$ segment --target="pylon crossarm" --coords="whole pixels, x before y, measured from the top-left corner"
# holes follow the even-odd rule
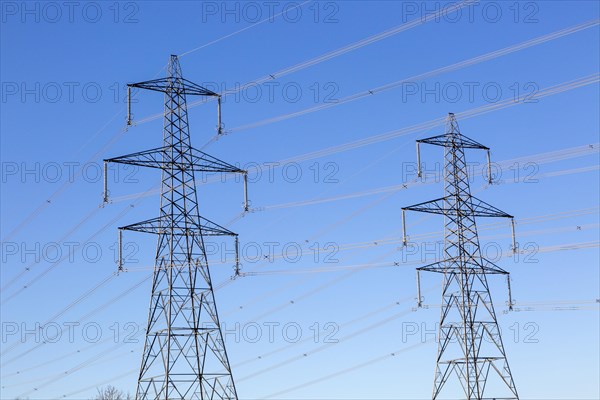
[[[479,217],[489,217],[510,218],[514,218],[513,216],[493,206],[488,203],[473,196],[471,196],[471,200],[473,212],[472,216]]]
[[[476,141],[465,136],[459,133],[454,133],[450,134],[446,133],[446,134],[439,135],[423,139],[417,140],[417,143],[422,143],[440,146],[445,147],[458,147],[470,149],[474,149],[489,150],[489,148]]]
[[[201,223],[202,234],[205,236],[233,236],[237,238],[237,234],[219,225],[218,224],[203,217],[200,217]]]
[[[180,94],[190,95],[211,96],[219,97],[218,94],[210,90],[181,77],[174,78],[173,76],[168,78],[162,78],[130,84],[126,84],[129,87],[161,92],[174,91]]]
[[[446,211],[444,206],[449,197],[445,197],[405,207],[402,208],[402,211],[411,211],[431,213],[438,214],[445,214],[447,210]]]
[[[247,174],[247,171],[241,169],[217,158],[209,155],[199,150],[192,148],[192,152],[193,162],[195,165],[195,171],[204,172],[219,172],[230,173]]]
[[[447,265],[445,264],[451,261],[449,260],[444,260],[436,262],[424,266],[422,267],[417,268],[417,271],[422,272],[430,272],[443,273],[448,270],[447,269],[445,265]]]
[[[161,168],[165,165],[162,161],[163,153],[166,149],[163,147],[143,151],[103,160],[105,164],[108,163],[115,163],[155,168]]]
[[[482,257],[481,260],[483,264],[483,267],[487,274],[509,275],[509,272],[503,269],[489,260],[485,258]]]
[[[134,231],[138,232],[156,234],[162,234],[171,232],[175,235],[200,235],[200,233],[204,236],[237,236],[237,234],[205,218],[200,217],[200,226],[192,221],[187,220],[174,221],[166,217],[161,216],[156,218],[146,220],[138,223],[132,224],[117,228],[120,230]]]
[[[116,163],[146,167],[161,169],[170,168],[181,170],[192,170],[196,172],[212,172],[233,173],[246,174],[246,171],[225,162],[196,149],[191,148],[191,157],[183,152],[177,160],[167,162],[163,161],[166,154],[172,154],[172,148],[168,147],[161,147],[103,160],[106,163]]]
[[[450,195],[445,197],[401,208],[404,211],[412,211],[439,214],[449,216],[457,216],[457,210],[454,208],[448,208],[446,204],[455,204],[458,200],[455,195]],[[470,209],[460,209],[460,216],[485,217],[514,218],[513,216],[475,197],[470,196],[471,202]]]
[[[508,272],[499,267],[490,261],[482,258],[482,263],[476,263],[472,261],[464,261],[457,257],[446,259],[417,268],[417,271],[433,272],[438,273],[445,273],[452,272],[457,273],[461,272],[464,268],[468,268],[472,269],[477,273],[506,275]],[[462,267],[460,263],[465,264]]]

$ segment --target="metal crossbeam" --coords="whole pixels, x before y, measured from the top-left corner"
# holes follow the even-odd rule
[[[205,218],[200,217],[200,224],[193,223],[189,224],[185,221],[172,221],[162,216],[156,218],[117,228],[120,230],[134,231],[138,232],[156,234],[163,234],[170,232],[174,235],[178,235],[182,236],[191,235],[216,236],[237,236],[237,234]]]
[[[453,136],[452,138],[445,134],[427,138],[423,139],[417,140],[417,143],[421,143],[435,145],[444,147],[459,146],[465,149],[476,149],[489,150],[489,148],[459,133],[459,134]]]
[[[461,271],[460,260],[456,258],[452,258],[436,262],[417,268],[418,271],[423,271],[441,273],[445,273],[452,272],[457,273]],[[509,273],[492,262],[482,257],[481,260],[468,260],[463,262],[468,268],[479,269],[482,273],[493,274],[508,275]]]
[[[107,159],[103,162],[126,164],[160,169],[171,168],[182,170],[192,170],[195,172],[217,172],[246,174],[246,171],[225,162],[194,148],[190,147],[189,152],[172,154],[172,147],[167,146]]]
[[[188,95],[211,96],[217,97],[220,95],[212,91],[181,77],[171,76],[147,81],[129,84],[127,85],[128,87],[137,88],[167,93],[171,93],[174,92],[181,95]]]
[[[465,215],[464,213],[469,213],[470,216],[475,217],[490,217],[513,218],[513,216],[504,212],[493,206],[473,196],[470,196],[470,207],[465,210],[453,208],[448,208],[448,204],[456,204],[458,199],[456,195],[452,194],[452,195],[402,208],[401,210],[423,212],[452,216]]]

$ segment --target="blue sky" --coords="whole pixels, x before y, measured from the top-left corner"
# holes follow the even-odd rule
[[[143,344],[126,336],[145,329],[150,283],[155,240],[132,232],[125,235],[127,271],[92,290],[115,271],[116,228],[158,215],[158,193],[138,196],[160,182],[156,171],[110,169],[111,204],[99,209],[102,198],[101,159],[160,146],[162,121],[144,119],[162,112],[162,96],[148,92],[135,97],[133,112],[137,125],[125,131],[124,84],[161,77],[170,54],[180,54],[184,77],[217,91],[230,90],[272,74],[276,78],[223,97],[223,121],[229,134],[208,145],[205,152],[248,169],[260,165],[261,174],[251,175],[250,197],[254,211],[239,219],[243,196],[241,183],[210,177],[198,188],[202,215],[240,234],[245,276],[230,283],[232,257],[221,262],[222,250],[231,251],[231,241],[211,242],[211,269],[215,285],[227,282],[216,294],[221,319],[228,330],[227,347],[241,399],[427,399],[431,394],[436,348],[431,334],[439,317],[439,277],[423,276],[426,309],[415,310],[415,268],[442,237],[442,218],[408,215],[408,233],[421,248],[409,254],[400,250],[401,207],[442,196],[444,186],[431,175],[425,184],[414,184],[415,139],[443,132],[443,125],[425,124],[455,111],[464,134],[490,147],[503,176],[490,187],[479,174],[486,159],[483,153],[467,152],[468,161],[476,163],[471,187],[474,194],[516,217],[517,238],[525,253],[497,261],[511,273],[516,312],[506,313],[506,285],[502,279],[492,278],[492,291],[511,368],[522,399],[598,399],[599,345],[598,168],[599,96],[597,75],[600,65],[599,24],[530,47],[418,81],[410,78],[599,18],[599,4],[593,1],[487,2],[463,8],[463,13],[412,24],[447,2],[306,2],[299,9],[289,2],[158,2],[82,3],[70,9],[60,2],[3,2],[1,30],[2,284],[2,398],[92,398],[97,387],[109,383],[133,394]],[[198,149],[215,136],[216,106],[213,102],[189,108],[192,142]],[[510,250],[510,227],[507,221],[480,221],[480,237],[490,255]],[[397,87],[293,118],[273,122],[269,119],[322,105],[404,79]],[[415,26],[339,55],[331,52],[403,24]],[[440,149],[423,147],[421,157],[428,170],[443,162]],[[543,91],[551,87],[592,76],[583,86],[555,94]],[[360,146],[338,146],[400,129],[398,134]],[[296,262],[281,251],[301,246],[303,257]],[[56,333],[64,329],[54,343],[38,344]],[[326,53],[329,59],[307,65],[302,64]],[[304,155],[331,147],[322,157]],[[291,73],[278,74],[295,65],[302,66]],[[293,332],[299,327],[302,331],[297,344]],[[274,20],[252,24],[282,12]],[[530,95],[529,102],[509,100]],[[263,335],[254,341],[257,325]],[[509,98],[507,107],[494,106]]]

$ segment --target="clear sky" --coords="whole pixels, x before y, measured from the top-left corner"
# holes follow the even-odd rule
[[[455,111],[464,134],[490,147],[497,179],[490,187],[481,175],[486,154],[469,150],[468,161],[474,163],[471,189],[475,195],[515,216],[521,254],[496,260],[511,273],[515,312],[508,312],[506,281],[492,276],[491,288],[508,357],[522,399],[590,399],[599,398],[599,156],[600,102],[597,77],[600,65],[599,3],[595,1],[482,2],[437,19],[425,17],[449,2],[354,1],[288,2],[1,2],[1,158],[2,322],[1,399],[92,398],[97,387],[109,384],[134,394],[143,342],[139,340],[146,324],[155,239],[131,232],[124,235],[126,272],[114,277],[117,228],[158,214],[157,192],[158,172],[111,167],[108,178],[112,203],[102,207],[101,159],[160,146],[162,95],[150,92],[134,95],[133,114],[137,125],[125,130],[124,84],[164,76],[169,54],[179,54],[184,76],[217,92],[229,91],[223,102],[224,137],[207,145],[205,152],[253,171],[249,191],[253,211],[240,218],[243,196],[242,183],[208,176],[199,187],[201,214],[240,234],[243,276],[231,282],[233,242],[225,240],[210,241],[209,252],[216,296],[238,392],[241,399],[430,399],[437,346],[433,336],[439,316],[440,282],[438,275],[421,276],[425,308],[416,311],[415,267],[435,259],[435,246],[442,238],[443,219],[410,213],[406,224],[412,248],[401,250],[401,207],[442,196],[443,185],[434,175],[444,156],[439,148],[422,148],[421,159],[429,173],[426,182],[415,182],[415,139],[444,132],[438,120]],[[192,144],[199,149],[215,136],[216,103],[210,102],[189,108]],[[481,220],[480,235],[488,258],[511,252],[509,221]],[[364,93],[352,102],[344,98]],[[398,81],[386,90],[373,90]]]

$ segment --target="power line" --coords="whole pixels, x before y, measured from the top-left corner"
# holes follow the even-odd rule
[[[297,8],[302,8],[306,4],[313,0],[308,0],[299,4],[295,4],[290,7],[286,7],[283,11],[261,20],[241,29],[220,37],[205,44],[194,48],[183,53],[178,55],[180,58],[220,42],[226,39],[234,36],[245,31],[253,28],[268,21],[273,22],[276,18],[293,10]]]
[[[235,88],[220,93],[221,97],[237,93],[249,87],[271,81],[329,60],[400,33],[444,16],[456,11],[477,1],[474,0],[464,0],[452,4],[437,11],[414,19],[406,23],[401,24],[387,30],[334,50],[317,57],[296,64],[254,80]],[[136,125],[138,125],[158,119],[163,117],[162,112],[137,120]],[[188,104],[189,108],[202,104],[211,100],[199,100]]]
[[[593,211],[598,212],[597,208],[591,208],[587,209],[582,209],[559,213],[541,215],[543,216],[531,217],[526,219],[520,220],[520,224],[532,223],[536,222],[537,223],[558,218],[563,218],[588,214]],[[567,246],[563,245],[555,246],[540,249],[541,252],[561,250],[568,248],[572,249],[581,248],[590,248],[590,244],[572,244]],[[361,269],[372,267],[389,267],[396,266],[392,263],[380,263],[378,266],[377,263],[373,263],[354,267]],[[285,304],[284,307],[280,306],[268,313],[269,314],[280,309],[285,308]],[[384,245],[385,239],[380,239],[376,241]],[[110,302],[113,302],[121,297],[123,295],[118,295]],[[124,293],[130,293],[133,288],[129,288],[124,291]],[[484,227],[490,226],[493,227],[499,224],[488,224],[483,226]],[[299,284],[296,282],[292,282],[292,287]],[[268,293],[262,297],[269,297],[269,293]],[[327,270],[321,272],[331,272],[333,271]],[[148,278],[147,276],[142,282],[146,281]],[[285,285],[281,289],[286,290]],[[372,242],[363,242],[367,244]],[[23,356],[23,354],[19,356],[19,358]],[[591,244],[597,246],[597,245],[598,244]],[[275,270],[274,273],[278,273]]]
[[[94,309],[78,319],[79,322],[82,322],[101,312],[106,309],[111,305],[122,299],[133,292],[150,279],[152,275],[148,275],[137,283],[121,292],[116,296]],[[44,346],[48,342],[42,341],[33,347],[10,359],[3,362],[3,367],[13,362],[21,359],[26,355]],[[19,341],[14,343],[2,353],[3,355],[10,352],[21,344],[25,344],[27,342]],[[101,288],[104,284],[104,281],[101,285],[97,285],[92,289],[94,290],[87,293],[85,298],[87,298],[88,294]],[[42,329],[44,325],[54,322],[54,319],[49,319],[39,328]],[[77,303],[73,302],[65,310],[61,311],[61,314],[67,310],[69,310]],[[64,334],[70,327],[66,326],[61,329],[60,334]]]
[[[421,185],[425,183],[432,183],[432,181],[427,182],[410,182],[403,184],[387,186],[378,188],[345,194],[324,198],[284,203],[258,207],[252,211],[263,211],[275,209],[279,209],[292,208],[315,205],[344,200],[352,199],[386,193],[395,192],[407,189],[412,186]],[[536,179],[546,178],[597,171],[600,167],[600,165],[593,165],[584,167],[567,169],[558,171],[554,171],[536,175]],[[527,177],[523,177],[518,181],[513,180],[503,183],[517,183],[527,179]]]
[[[537,217],[532,217],[527,219],[519,220],[520,225],[521,224],[531,223],[528,221],[537,222],[542,222],[546,220],[551,220],[563,217],[569,217],[588,214],[591,212],[597,212],[597,208],[592,208],[590,209],[585,209],[546,215]],[[340,248],[340,251],[345,250],[347,248],[362,248],[385,245],[383,244],[399,243],[400,239],[396,238],[394,239],[382,239],[354,244],[345,245]],[[386,267],[393,266],[393,263],[372,263],[369,264],[354,266],[360,269],[374,267]],[[280,271],[282,272],[272,271],[273,274],[283,273],[290,274],[304,273],[307,271],[298,270],[296,271]],[[432,233],[415,235],[414,238],[422,238],[439,234],[439,232],[430,232]],[[323,269],[321,270],[313,270],[310,272],[332,272],[332,269]],[[483,225],[482,228],[498,226],[496,222],[495,224],[491,224]],[[72,304],[62,311],[62,313],[71,308],[75,303],[70,303]],[[520,235],[525,235],[528,233],[520,233]],[[254,275],[254,273],[248,273],[247,275]],[[264,272],[269,275],[269,270]],[[342,269],[348,269],[348,267],[342,267]],[[118,299],[119,296],[117,296],[114,300]],[[540,231],[535,232],[540,234]],[[135,287],[126,290],[131,290]],[[375,204],[371,204],[370,207],[374,205]]]
[[[284,165],[316,159],[350,150],[372,144],[377,142],[390,140],[396,137],[414,134],[423,130],[425,125],[428,129],[432,129],[441,124],[440,119],[436,119],[420,124],[411,126],[390,132],[385,134],[375,135],[365,139],[310,152],[282,159],[274,163],[266,164],[259,167],[252,167],[248,168],[248,173],[254,172],[260,168],[267,167],[275,169]],[[535,161],[539,163],[545,163],[600,153],[600,143],[593,143],[580,146],[542,153],[501,161],[498,164],[502,166],[509,166],[518,162],[530,162]],[[158,189],[156,187],[144,193],[138,193],[130,195],[113,197],[111,202],[119,202],[129,200],[143,196],[149,196],[150,194],[157,193]],[[220,181],[218,176],[217,178],[209,179],[198,183],[205,184]],[[388,137],[390,133],[395,133],[394,136]]]
[[[74,233],[80,228],[96,214],[100,209],[98,208],[94,208],[75,225],[68,230],[56,243],[62,243],[70,237]],[[2,287],[1,292],[5,293],[6,291],[35,266],[39,264],[35,261],[31,263],[17,275],[10,280]]]
[[[41,347],[42,343],[35,347],[18,356],[13,359],[6,361],[11,362]],[[222,288],[225,284],[233,282],[232,280],[229,280],[215,286],[215,290]],[[361,208],[360,213],[371,207],[377,204],[380,201],[378,201],[371,204],[370,206]],[[125,290],[128,293],[135,289],[139,284],[137,284]],[[118,300],[119,296],[116,296],[107,303],[112,303],[117,300]],[[337,221],[335,225],[339,225],[341,221]],[[145,277],[143,281],[144,282],[150,277]],[[357,215],[356,211],[353,216]],[[69,308],[72,306],[68,306]]]
[[[439,68],[423,73],[399,80],[367,90],[346,96],[333,102],[321,104],[297,111],[288,113],[235,127],[228,130],[228,133],[232,133],[250,129],[274,123],[309,114],[318,111],[334,107],[363,98],[369,97],[382,92],[400,87],[404,84],[427,79],[442,74],[455,71],[467,67],[488,61],[557,39],[598,25],[600,21],[596,19],[532,39],[507,47]]]
[[[55,262],[53,264],[38,275],[30,280],[24,285],[19,289],[12,294],[8,296],[2,301],[2,305],[4,305],[14,298],[18,296],[48,274],[63,262],[69,258],[69,254],[65,254],[65,255]],[[87,239],[84,243],[90,242],[95,238],[101,233],[113,225],[117,221],[122,217],[130,211],[130,206],[121,211],[118,215],[114,217],[106,224],[100,229],[87,238]],[[78,244],[76,247],[80,246],[82,244]]]
[[[277,398],[282,395],[291,392],[317,384],[337,377],[372,365],[394,357],[399,354],[412,350],[425,344],[428,341],[423,341],[423,342],[402,348],[378,357],[372,358],[366,361],[337,371],[303,383],[268,395],[259,397],[262,399]]]
[[[256,276],[287,275],[305,274],[328,273],[350,271],[360,271],[368,269],[381,268],[399,268],[407,266],[422,264],[421,260],[400,262],[398,261],[373,262],[349,265],[337,265],[319,268],[309,268],[283,269],[263,271],[253,271],[244,273],[243,276],[247,277]],[[596,241],[587,241],[585,242],[572,243],[541,247],[536,249],[536,253],[545,253],[561,251],[588,249],[600,247],[600,242]],[[515,254],[512,250],[504,252],[501,256],[504,258],[512,256]],[[517,254],[528,254],[526,250],[517,250]],[[394,250],[386,254],[387,257],[398,250]]]
[[[96,160],[103,151],[109,148],[121,138],[125,131],[121,131],[116,135],[109,139],[107,143],[98,151],[91,156],[81,167],[77,169],[72,179],[65,182],[44,201],[17,225],[6,237],[1,240],[4,242],[9,241],[26,226],[30,223],[48,207],[53,203],[54,199],[64,192],[68,188],[73,184],[76,179],[83,171],[85,165]],[[106,124],[93,134],[90,138],[77,152],[78,153],[86,146],[90,143],[92,139],[105,130],[108,125],[119,115],[123,113],[121,110],[108,120]]]
[[[61,258],[50,266],[47,270],[43,271],[41,275],[32,279],[29,283],[25,285],[18,291],[14,293],[11,297],[16,296],[28,287],[31,283],[40,279],[52,270],[64,262],[71,254],[67,254]],[[82,219],[67,232],[58,242],[59,243],[63,242],[67,238],[74,233],[98,211],[98,208],[94,208],[90,214]],[[111,220],[113,223],[117,221],[128,213],[140,203],[145,196],[144,196],[148,191],[144,192],[144,194],[134,199],[132,203],[126,206],[116,217]],[[28,266],[20,274],[4,286],[7,288],[15,283],[20,278],[32,270],[32,265]],[[84,243],[90,241],[103,232],[108,228],[109,224],[107,224],[94,232]],[[5,299],[2,303],[3,304],[9,300]],[[1,291],[4,292],[5,288]]]
[[[319,57],[295,65],[282,70],[275,74],[270,74],[265,77],[257,81],[263,82],[272,79],[275,75],[279,77],[313,65],[361,47],[365,46],[421,24],[448,14],[457,10],[471,3],[471,0],[466,0],[428,15],[423,18],[417,18],[409,23],[400,25],[389,30],[336,50]],[[13,229],[3,241],[7,241],[27,225],[45,209],[50,204],[52,199],[62,193],[72,182],[67,182],[53,193],[47,201],[43,203],[21,222],[17,227]],[[94,161],[122,137],[126,130],[125,128],[120,134],[114,136],[97,152],[91,157],[89,161]],[[104,126],[93,135],[94,137],[106,128],[122,111],[120,111],[113,116]],[[153,116],[153,119],[164,117],[162,113]],[[183,54],[188,54],[201,48],[207,45],[189,51]],[[235,34],[250,28],[247,27],[233,34]],[[142,120],[135,123],[140,124],[147,121]],[[84,147],[90,142],[91,138],[85,143]],[[304,2],[297,7],[300,7],[308,2]],[[249,83],[250,84],[256,84],[256,81]],[[224,95],[233,93],[233,92],[222,94]],[[82,169],[81,167],[78,172],[81,173]],[[194,106],[193,102],[190,107]]]

